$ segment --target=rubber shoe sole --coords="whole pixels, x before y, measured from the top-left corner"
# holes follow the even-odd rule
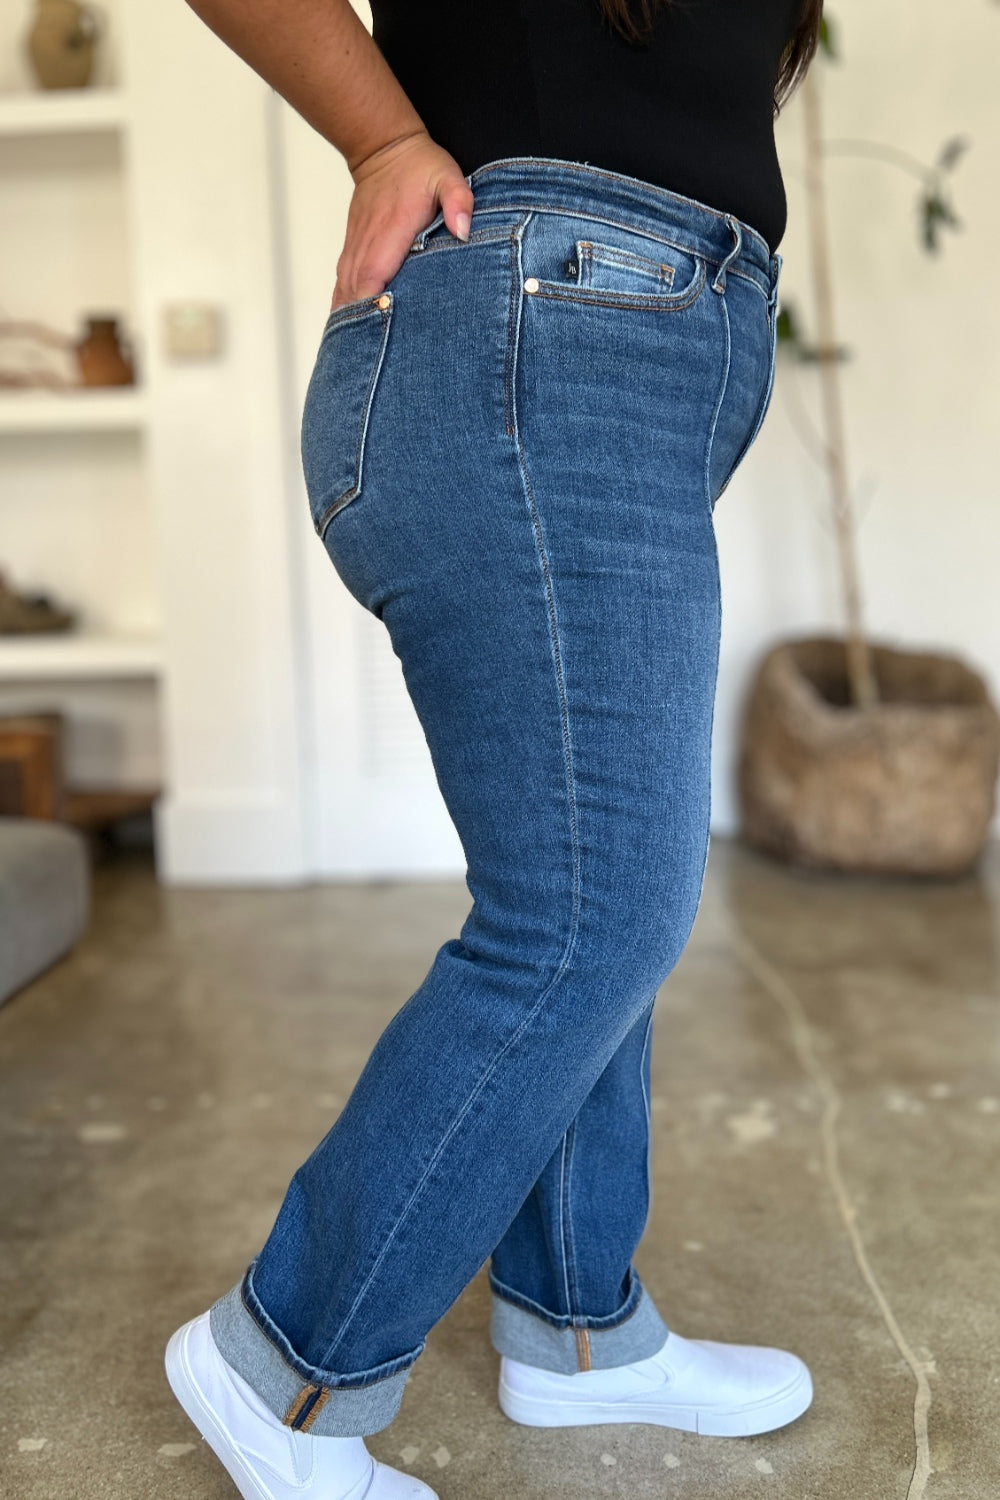
[[[501,1408],[510,1419],[524,1426],[551,1427],[631,1423],[651,1424],[708,1436],[730,1437],[751,1436],[773,1431],[794,1421],[808,1409],[813,1399],[812,1381],[808,1368],[800,1362],[796,1375],[786,1386],[760,1400],[732,1405],[671,1402],[667,1395],[637,1399],[589,1400],[581,1395],[571,1399],[550,1395],[535,1395],[512,1387],[504,1377],[502,1361],[498,1395]]]

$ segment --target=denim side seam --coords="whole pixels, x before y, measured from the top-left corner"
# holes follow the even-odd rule
[[[551,656],[557,691],[562,732],[564,767],[572,853],[573,889],[570,935],[560,972],[567,966],[576,944],[582,900],[582,867],[574,758],[562,647],[553,578],[543,527],[528,469],[521,435],[516,399],[517,368],[520,356],[520,335],[523,297],[519,294],[524,282],[522,258],[522,237],[527,220],[512,233],[512,246],[517,272],[516,286],[512,284],[511,296],[518,298],[517,313],[508,332],[507,362],[511,379],[511,413],[513,434],[523,494],[535,542],[535,549],[544,589],[549,630]]]
[[[640,1082],[643,1098],[646,1126],[645,1163],[646,1216],[647,1222],[652,1200],[651,1163],[652,1144],[651,1103],[646,1081],[648,1058],[652,1035],[652,1029],[655,1010],[655,995],[650,1002],[644,1035],[643,1046],[640,1062]],[[699,906],[703,884],[699,894]]]
[[[721,307],[725,340],[725,353],[722,377],[713,412],[706,448],[704,467],[704,486],[707,511],[714,530],[714,511],[715,505],[728,485],[729,479],[723,484],[718,496],[713,500],[712,494],[711,469],[715,437],[719,419],[728,389],[732,362],[732,335],[726,298],[724,291],[719,297],[719,306]]]
[[[572,1374],[591,1369],[606,1369],[651,1357],[667,1342],[668,1330],[634,1270],[630,1291],[623,1308],[611,1316],[593,1317],[551,1314],[497,1280],[491,1271],[491,1342],[498,1353],[518,1361],[558,1373]]]
[[[560,1236],[560,1247],[566,1305],[572,1307],[578,1304],[577,1266],[572,1221],[572,1173],[575,1142],[575,1121],[569,1127],[562,1140],[560,1163],[560,1207],[559,1214]]]
[[[319,1369],[300,1359],[266,1313],[252,1289],[253,1262],[242,1280],[210,1308],[210,1331],[221,1355],[286,1427],[319,1436],[368,1436],[387,1426],[397,1414],[411,1367],[424,1349],[424,1344],[396,1359],[370,1370],[345,1374]]]

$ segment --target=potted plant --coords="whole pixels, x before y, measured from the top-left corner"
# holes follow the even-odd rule
[[[822,398],[823,462],[831,498],[847,634],[783,640],[764,655],[751,685],[744,717],[738,769],[742,837],[753,846],[794,864],[844,871],[953,876],[971,868],[983,850],[991,824],[1000,751],[1000,720],[981,675],[955,655],[901,649],[869,640],[864,624],[841,395],[840,367],[846,354],[836,339],[824,185],[819,83],[815,67],[802,84],[810,248],[817,341],[809,347],[792,308],[783,308],[778,331],[783,346],[817,364]],[[879,156],[918,174],[922,180],[921,227],[924,248],[937,251],[942,229],[959,227],[949,199],[946,177],[964,149],[963,140],[949,141],[933,167],[927,169],[901,152],[869,142],[840,142],[837,146]],[[827,57],[836,57],[830,28],[825,22],[820,47]]]

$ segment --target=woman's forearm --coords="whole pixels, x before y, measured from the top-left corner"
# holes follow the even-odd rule
[[[351,172],[392,142],[426,131],[424,125],[349,0],[187,0],[202,20],[343,155]]]

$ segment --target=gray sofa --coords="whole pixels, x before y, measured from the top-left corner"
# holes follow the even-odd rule
[[[0,1004],[68,951],[87,928],[90,914],[90,859],[86,841],[76,830],[54,822],[17,817],[0,817]]]

